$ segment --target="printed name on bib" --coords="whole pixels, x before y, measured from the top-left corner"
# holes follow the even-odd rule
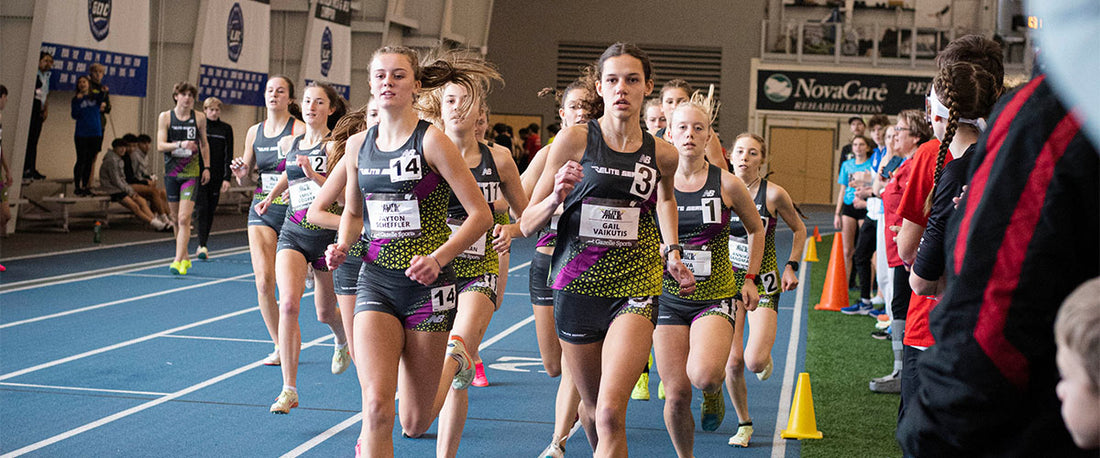
[[[486,252],[487,240],[485,236],[477,238],[479,239],[472,245],[464,250],[458,257],[465,259],[470,259],[479,260],[484,259]],[[456,219],[450,218],[446,221],[451,231],[451,238],[455,235],[464,221]]]
[[[695,277],[703,278],[711,276],[711,268],[712,252],[706,249],[706,246],[694,245],[684,245],[683,255],[681,260],[686,267],[693,273]]]
[[[187,158],[192,156],[192,151],[188,149],[182,148],[175,148],[171,153],[172,157],[177,158]]]
[[[637,242],[641,208],[632,206],[633,202],[609,199],[589,198],[582,204],[579,236],[581,240],[595,245],[613,247],[633,247]]]
[[[321,188],[313,180],[306,178],[301,178],[290,183],[289,188],[290,193],[292,210],[296,212],[306,209],[312,204]]]
[[[750,250],[746,237],[729,236],[729,255],[731,263],[735,270],[744,270],[748,268],[750,252]]]
[[[280,173],[262,173],[261,176],[261,188],[264,193],[269,193],[273,191],[275,187],[278,182],[281,175]]]
[[[399,194],[375,193],[367,196],[365,203],[372,238],[400,238],[417,237],[421,235],[421,224],[418,201],[413,194]]]

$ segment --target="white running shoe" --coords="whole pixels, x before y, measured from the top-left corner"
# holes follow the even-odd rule
[[[315,284],[314,273],[314,269],[312,265],[307,265],[307,273],[305,279],[305,289],[314,289]]]
[[[765,381],[769,379],[772,374],[774,367],[774,363],[773,359],[769,356],[769,360],[767,364],[764,369],[760,372],[755,373],[759,381]]]
[[[281,359],[277,345],[275,350],[270,354],[262,360],[262,364],[269,366],[281,366]]]
[[[728,444],[732,446],[744,447],[748,447],[750,439],[753,433],[753,425],[745,425],[743,426],[739,426],[736,434],[729,439]]]
[[[452,381],[451,387],[456,390],[463,390],[468,388],[472,381],[475,374],[474,364],[467,352],[465,346],[464,341],[456,336],[452,336],[448,343],[446,355],[453,358],[459,363],[459,368]]]
[[[159,219],[153,218],[155,219],[151,219],[149,223],[152,228],[157,231],[164,231],[168,227],[166,223]]]
[[[343,348],[338,347],[334,349],[331,365],[331,372],[337,375],[343,373],[350,365],[351,359],[347,344]]]
[[[552,441],[538,456],[541,458],[564,458],[564,449],[557,441]]]
[[[283,390],[269,409],[271,413],[278,414],[288,414],[291,408],[298,407],[298,395],[295,391],[287,390]]]

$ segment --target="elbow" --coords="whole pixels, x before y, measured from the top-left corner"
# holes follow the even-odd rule
[[[910,287],[915,294],[925,296],[936,294],[936,284],[934,281],[930,281],[921,277],[914,272],[911,272],[909,278]]]

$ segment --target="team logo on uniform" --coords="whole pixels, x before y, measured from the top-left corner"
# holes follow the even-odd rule
[[[88,17],[90,30],[96,41],[101,41],[106,38],[109,33],[110,19],[112,5],[111,0],[88,0]]]
[[[769,100],[775,103],[781,103],[787,100],[791,95],[793,91],[793,84],[789,78],[785,75],[780,73],[774,73],[765,80],[764,85],[764,94]]]
[[[234,3],[230,11],[227,22],[227,40],[228,58],[233,62],[237,62],[243,47],[244,25],[243,14],[239,3]]]
[[[321,41],[320,59],[321,73],[323,76],[327,77],[332,64],[333,44],[332,34],[330,28],[326,26],[322,34]]]

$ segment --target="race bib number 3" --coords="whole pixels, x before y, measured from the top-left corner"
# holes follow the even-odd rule
[[[432,310],[434,312],[438,312],[450,310],[456,307],[457,299],[456,287],[453,284],[440,287],[432,288],[430,293]]]
[[[265,173],[261,175],[261,188],[264,193],[270,193],[274,189],[280,178],[281,174],[275,173]]]
[[[595,245],[613,247],[631,247],[637,243],[640,214],[640,208],[627,206],[627,202],[604,199],[590,199],[582,204],[579,236],[581,240]]]
[[[321,188],[313,181],[307,178],[303,178],[292,182],[289,187],[292,207],[292,211],[300,211],[308,208],[315,199],[317,194]]]
[[[461,253],[459,257],[467,259],[483,259],[486,253],[486,248],[487,244],[486,237],[480,237],[476,242]],[[447,223],[451,231],[452,238],[458,231],[463,221],[449,219]]]
[[[729,241],[729,254],[731,263],[735,269],[744,270],[748,268],[750,252],[750,249],[746,238],[730,236]]]
[[[372,238],[398,238],[417,237],[421,235],[421,225],[418,201],[412,194],[371,194],[365,202]]]
[[[709,277],[711,274],[711,267],[712,253],[701,246],[685,246],[684,249],[682,259],[683,264],[693,273],[695,277]]]
[[[421,179],[423,175],[423,164],[421,163],[419,155],[410,155],[396,158],[390,160],[390,174],[391,182],[395,182],[417,180]]]

